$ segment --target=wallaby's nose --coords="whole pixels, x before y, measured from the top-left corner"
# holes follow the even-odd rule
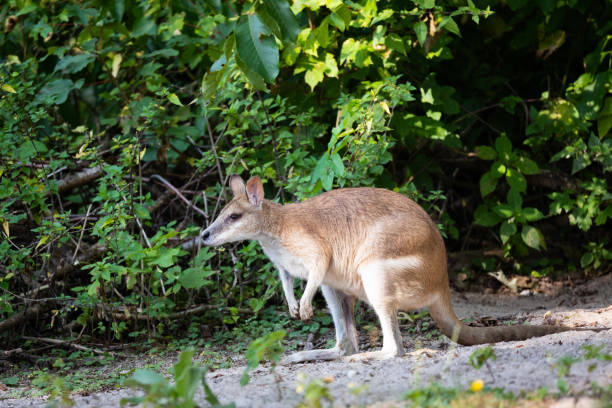
[[[205,241],[209,238],[210,234],[208,231],[205,231],[202,235],[202,239]]]

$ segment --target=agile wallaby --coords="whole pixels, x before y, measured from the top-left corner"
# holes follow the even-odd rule
[[[354,317],[355,298],[366,300],[374,309],[382,325],[383,347],[380,351],[359,354],[350,358],[387,358],[404,354],[397,318],[398,310],[410,310],[427,307],[443,334],[464,345],[469,345],[522,339],[575,329],[561,326],[523,326],[475,327],[467,326],[456,317],[451,305],[444,243],[436,225],[419,205],[399,193],[377,188],[348,188],[329,191],[300,203],[281,205],[264,199],[263,185],[259,177],[253,177],[246,183],[236,174],[229,181],[234,198],[221,212],[218,217],[202,234],[204,243],[213,246],[235,241],[251,239],[259,241],[265,253],[278,268],[291,316],[307,320],[313,316],[312,300],[318,287],[322,285],[322,291],[332,315],[336,332],[336,345],[333,349],[296,352],[284,362],[334,359],[358,352],[357,334]],[[298,306],[293,294],[293,276],[308,280]]]

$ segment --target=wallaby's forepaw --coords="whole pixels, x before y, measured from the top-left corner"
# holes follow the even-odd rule
[[[290,316],[293,318],[298,318],[300,314],[299,313],[299,307],[296,301],[293,303],[288,305]]]
[[[314,315],[313,311],[312,306],[311,304],[305,305],[307,304],[300,304],[299,314],[300,318],[302,321],[306,321],[310,320],[313,316]]]

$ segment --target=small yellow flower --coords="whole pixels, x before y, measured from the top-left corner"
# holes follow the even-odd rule
[[[476,392],[481,391],[483,388],[484,384],[483,380],[479,379],[472,381],[470,388],[471,391]]]

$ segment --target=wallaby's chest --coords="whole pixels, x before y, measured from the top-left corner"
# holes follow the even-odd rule
[[[275,264],[277,268],[286,270],[291,276],[306,280],[308,276],[308,269],[304,260],[299,255],[292,252],[280,244],[275,242],[271,243],[272,242],[259,241],[265,253],[271,261]]]

